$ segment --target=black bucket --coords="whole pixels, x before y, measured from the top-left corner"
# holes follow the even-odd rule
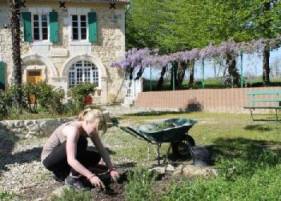
[[[192,156],[193,161],[193,165],[198,166],[209,166],[213,164],[212,157],[212,155],[210,151],[206,148],[202,146],[193,146],[189,148]]]

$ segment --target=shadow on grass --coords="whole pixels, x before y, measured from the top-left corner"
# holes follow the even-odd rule
[[[235,138],[231,139],[219,138],[214,142],[214,145],[209,147],[209,150],[211,150],[219,166],[226,169],[231,167],[235,169],[235,175],[249,176],[253,175],[257,169],[263,169],[269,167],[274,167],[279,164],[281,164],[281,142],[260,140],[255,140],[244,138]]]
[[[148,112],[139,112],[130,114],[126,114],[123,116],[154,116],[158,115],[156,116],[162,115],[177,114],[185,114],[190,112],[184,111],[150,111]]]
[[[270,131],[274,129],[267,127],[269,126],[258,124],[254,124],[256,125],[248,125],[244,127],[245,130],[258,131]]]
[[[12,153],[13,150],[16,143],[19,139],[20,138],[16,136],[16,134],[6,129],[1,129],[0,134],[0,172],[8,170],[7,169],[6,165],[11,164],[15,164],[15,163],[19,164],[26,163],[33,161],[40,161],[40,156],[42,149],[42,147],[37,147],[27,150],[13,154]]]

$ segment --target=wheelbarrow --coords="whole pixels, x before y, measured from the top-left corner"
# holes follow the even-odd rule
[[[158,165],[160,165],[160,159],[161,161],[160,152],[160,148],[163,143],[170,143],[167,154],[167,156],[172,148],[173,155],[182,157],[185,156],[191,156],[190,149],[193,146],[195,146],[195,142],[193,138],[187,133],[193,126],[197,121],[189,119],[177,118],[169,119],[151,123],[139,125],[134,127],[128,126],[124,127],[120,126],[119,128],[128,133],[153,145],[157,145],[157,157]]]

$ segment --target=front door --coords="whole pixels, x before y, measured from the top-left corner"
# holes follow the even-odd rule
[[[27,73],[27,80],[26,78],[27,83],[32,84],[36,84],[42,81],[42,79],[41,70],[28,70]],[[30,95],[29,99],[29,103],[33,104],[36,103],[36,99],[35,95]]]
[[[27,83],[34,84],[38,83],[42,81],[42,75],[41,70],[28,70],[27,73]]]

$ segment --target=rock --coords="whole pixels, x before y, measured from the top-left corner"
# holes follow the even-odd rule
[[[175,170],[173,173],[174,176],[177,176],[182,175],[183,171],[183,167],[185,167],[183,165],[179,165]]]
[[[24,122],[24,125],[27,127],[31,126],[33,123],[33,121],[32,120],[28,120]]]
[[[34,136],[39,136],[40,133],[39,133],[35,131],[29,131],[25,136],[25,138],[32,138]]]
[[[190,165],[186,165],[186,166],[179,168],[179,167],[174,171],[173,175],[175,176],[179,176],[181,175],[192,178],[193,177],[209,177],[216,176],[218,175],[216,170],[214,168],[210,167],[201,167]]]
[[[165,174],[166,170],[166,167],[156,166],[158,167],[155,167],[151,169],[150,170],[150,171],[154,171],[159,174]]]
[[[35,124],[31,125],[27,127],[29,131],[39,131],[40,129],[39,125],[38,124]]]
[[[168,164],[166,168],[166,170],[171,172],[175,171],[175,167],[170,164]]]
[[[15,128],[19,128],[24,126],[24,121],[20,120],[18,121],[14,121],[14,126]]]

